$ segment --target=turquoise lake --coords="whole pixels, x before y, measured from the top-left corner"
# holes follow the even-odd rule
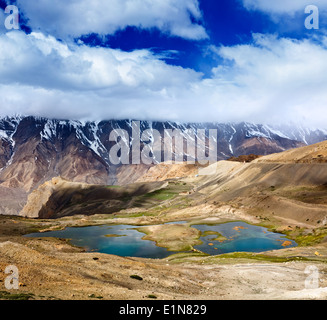
[[[136,230],[137,226],[129,225],[103,225],[101,226],[78,227],[68,228],[63,230],[29,234],[25,237],[51,237],[69,239],[71,244],[84,248],[89,252],[97,252],[117,255],[125,257],[164,258],[174,253],[164,248],[158,247],[154,241],[141,239],[145,234]],[[266,228],[255,226],[242,222],[231,222],[213,225],[200,224],[191,226],[204,233],[201,237],[203,244],[195,246],[194,248],[211,255],[233,252],[259,252],[284,248],[283,245],[287,241],[287,247],[292,247],[297,245],[294,241],[287,239],[285,235],[268,231]],[[205,231],[218,232],[224,237],[224,241],[215,240],[218,235],[206,235]],[[184,221],[173,223],[186,223]],[[108,235],[116,235],[113,237]]]
[[[203,233],[207,231],[211,231],[218,232],[227,239],[222,242],[212,240],[218,237],[215,235],[209,235],[201,237],[203,244],[193,247],[199,250],[212,255],[234,252],[260,252],[272,250],[276,250],[284,248],[283,244],[287,241],[287,247],[293,247],[297,245],[295,241],[287,239],[285,235],[268,231],[268,229],[263,227],[251,225],[243,222],[233,222],[229,223],[226,223],[214,225],[193,225],[191,226],[199,230]]]

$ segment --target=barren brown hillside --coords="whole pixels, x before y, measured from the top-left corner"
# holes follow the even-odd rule
[[[80,214],[110,214],[119,212],[126,209],[147,210],[157,210],[162,213],[162,206],[178,215],[178,208],[184,207],[186,203],[193,208],[188,211],[194,211],[199,206],[209,203],[219,207],[226,204],[239,208],[243,208],[251,214],[267,221],[274,219],[286,221],[290,224],[300,223],[315,227],[324,225],[327,221],[327,163],[316,162],[316,159],[322,159],[326,153],[327,141],[313,146],[291,150],[278,154],[262,157],[250,163],[244,163],[228,161],[220,161],[206,168],[199,168],[194,165],[175,165],[161,164],[150,168],[143,177],[139,178],[141,182],[121,187],[112,187],[70,183],[61,181],[54,187],[53,181],[40,187],[29,196],[28,202],[21,214],[30,217],[45,217],[50,218]],[[298,161],[303,158],[303,162]]]
[[[172,164],[162,163],[152,167],[142,176],[136,181],[139,182],[162,181],[169,179],[175,179],[184,178],[190,176],[194,176],[198,174],[198,165],[179,163],[181,164]]]
[[[260,158],[256,160],[257,163],[264,162],[280,162],[303,163],[327,163],[327,140],[319,143],[312,145],[294,149],[289,150],[281,153],[273,154]]]
[[[203,177],[198,181],[198,191],[206,196],[206,201],[225,202],[235,205],[236,207],[243,206],[256,215],[267,219],[271,218],[309,224],[314,226],[327,224],[327,163],[322,161],[327,155],[327,141],[311,146],[291,150],[278,154],[262,157],[250,163],[227,163],[223,161],[211,166],[211,174]]]

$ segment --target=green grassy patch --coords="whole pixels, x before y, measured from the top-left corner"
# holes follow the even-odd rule
[[[0,291],[0,299],[7,300],[29,300],[33,298],[34,296],[34,294],[30,293],[11,293],[4,291]]]
[[[305,257],[298,256],[286,257],[267,255],[263,254],[259,254],[244,252],[233,252],[235,253],[230,253],[213,256],[207,255],[207,256],[199,254],[200,255],[189,255],[170,257],[174,263],[184,263],[189,262],[205,264],[221,264],[236,263],[235,260],[237,260],[237,262],[256,261],[274,263],[281,263],[295,261],[310,261],[315,259],[309,259]]]
[[[284,232],[290,238],[297,242],[298,245],[304,247],[315,245],[321,243],[327,236],[327,229],[325,228],[320,228],[309,231],[307,229],[301,228],[296,228],[296,229]]]
[[[245,252],[236,252],[232,253],[224,254],[217,256],[211,257],[206,261],[210,264],[211,260],[215,261],[221,259],[246,259],[259,261],[263,261],[280,263],[294,261],[308,261],[309,259],[305,257],[297,256],[288,257],[276,256],[262,254],[258,254]]]
[[[185,261],[188,259],[204,257],[208,257],[211,255],[202,252],[196,251],[192,252],[184,252],[176,253],[171,255],[166,259],[168,260],[175,263],[180,263]]]
[[[153,192],[149,193],[148,193],[142,196],[142,198],[148,199],[152,199],[160,201],[168,200],[173,198],[175,197],[177,193],[169,189],[160,189]]]
[[[243,252],[236,252],[223,254],[215,256],[212,256],[208,254],[194,252],[192,253],[179,253],[172,255],[167,258],[171,263],[178,264],[184,263],[207,264],[224,264],[247,263],[253,262],[282,263],[296,261],[302,261],[307,262],[312,261],[327,262],[319,258],[312,257],[296,256],[278,256],[266,254],[259,253]]]
[[[98,299],[103,299],[103,297],[102,296],[98,296],[94,294],[90,294],[89,297],[89,298]]]

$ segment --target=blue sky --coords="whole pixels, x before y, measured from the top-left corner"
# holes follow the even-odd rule
[[[321,126],[326,123],[327,45],[326,29],[327,19],[327,2],[322,0],[311,1],[307,0],[128,0],[22,0],[10,1],[0,0],[0,115],[17,113],[37,115],[58,118],[69,118],[85,120],[119,119],[126,118],[155,120],[235,122],[248,121],[264,123],[299,122],[312,126]],[[2,10],[9,4],[15,4],[19,8],[20,30],[7,30],[2,23],[8,15]],[[304,22],[308,15],[304,11],[307,5],[314,4],[319,10],[319,30],[306,30]]]
[[[150,49],[158,53],[165,51],[176,51],[175,54],[171,54],[165,61],[170,64],[179,65],[186,68],[191,68],[204,73],[210,76],[211,70],[217,63],[217,59],[207,51],[210,45],[232,45],[249,42],[252,38],[252,33],[272,31],[270,32],[276,32],[276,24],[271,22],[264,14],[256,12],[250,12],[243,7],[238,0],[207,0],[199,2],[200,9],[202,13],[202,20],[197,22],[204,27],[209,37],[198,40],[186,39],[163,33],[156,29],[146,30],[135,27],[129,27],[114,34],[103,37],[96,34],[87,35],[82,37],[85,42],[91,45],[110,46],[111,48],[120,49],[127,51],[146,48]]]

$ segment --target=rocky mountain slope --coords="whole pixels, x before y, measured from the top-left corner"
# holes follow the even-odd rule
[[[313,226],[325,226],[327,222],[327,165],[325,160],[327,155],[327,140],[320,143],[258,158],[250,163],[242,163],[222,161],[207,168],[209,175],[201,177],[198,183],[197,191],[205,196],[207,202],[222,202],[237,207],[243,207],[253,214],[263,219],[288,221],[289,224],[295,223]]]
[[[160,190],[167,185],[162,182],[155,182],[144,184],[133,184],[123,187],[91,185],[67,181],[60,178],[53,178],[40,186],[35,190],[29,194],[27,203],[21,212],[21,215],[32,218],[50,218],[50,219],[81,214],[87,215],[102,214],[110,214],[115,213],[130,207],[137,206],[136,201],[140,199],[144,196]],[[145,207],[146,198],[143,205]]]
[[[58,176],[73,182],[108,185],[129,183],[137,180],[147,172],[151,165],[141,163],[130,166],[112,165],[109,156],[110,149],[117,143],[108,139],[112,132],[126,131],[130,138],[123,142],[131,149],[133,139],[132,128],[133,122],[129,120],[92,122],[86,122],[63,120],[55,120],[33,117],[15,116],[0,119],[0,185],[4,187],[17,188],[29,192],[46,181]],[[217,129],[217,153],[213,156],[219,160],[224,160],[234,156],[253,154],[265,155],[321,141],[327,138],[327,130],[310,130],[294,126],[286,128],[274,128],[270,126],[245,123],[235,124],[208,123],[204,124],[180,124],[169,122],[156,122],[140,121],[139,125],[141,133],[148,129],[148,137],[144,137],[140,144],[140,148],[147,146],[149,150],[149,155],[157,154],[154,164],[164,160],[161,156],[165,148],[159,144],[151,144],[151,133],[157,130],[163,139],[165,130],[171,133],[178,129],[189,145],[187,150],[185,143],[180,147],[177,143],[171,152],[177,158],[184,160],[185,156],[193,153],[195,142],[204,138],[199,136],[199,129]],[[201,161],[202,157],[199,152],[190,157],[194,160]]]
[[[323,226],[327,224],[327,170],[325,162],[317,162],[317,153],[323,157],[327,155],[327,141],[317,144],[262,157],[247,163],[234,161],[221,161],[204,168],[187,165],[173,165],[159,164],[153,167],[136,183],[121,187],[114,186],[110,187],[67,182],[61,179],[54,179],[44,184],[30,194],[26,205],[20,215],[37,218],[55,218],[81,214],[85,215],[119,213],[127,209],[131,209],[144,214],[154,215],[167,213],[178,217],[193,214],[209,215],[225,205],[237,209],[241,208],[256,219],[286,221],[290,226],[293,222],[299,225],[304,224],[313,227]],[[301,154],[305,161],[298,162]]]

